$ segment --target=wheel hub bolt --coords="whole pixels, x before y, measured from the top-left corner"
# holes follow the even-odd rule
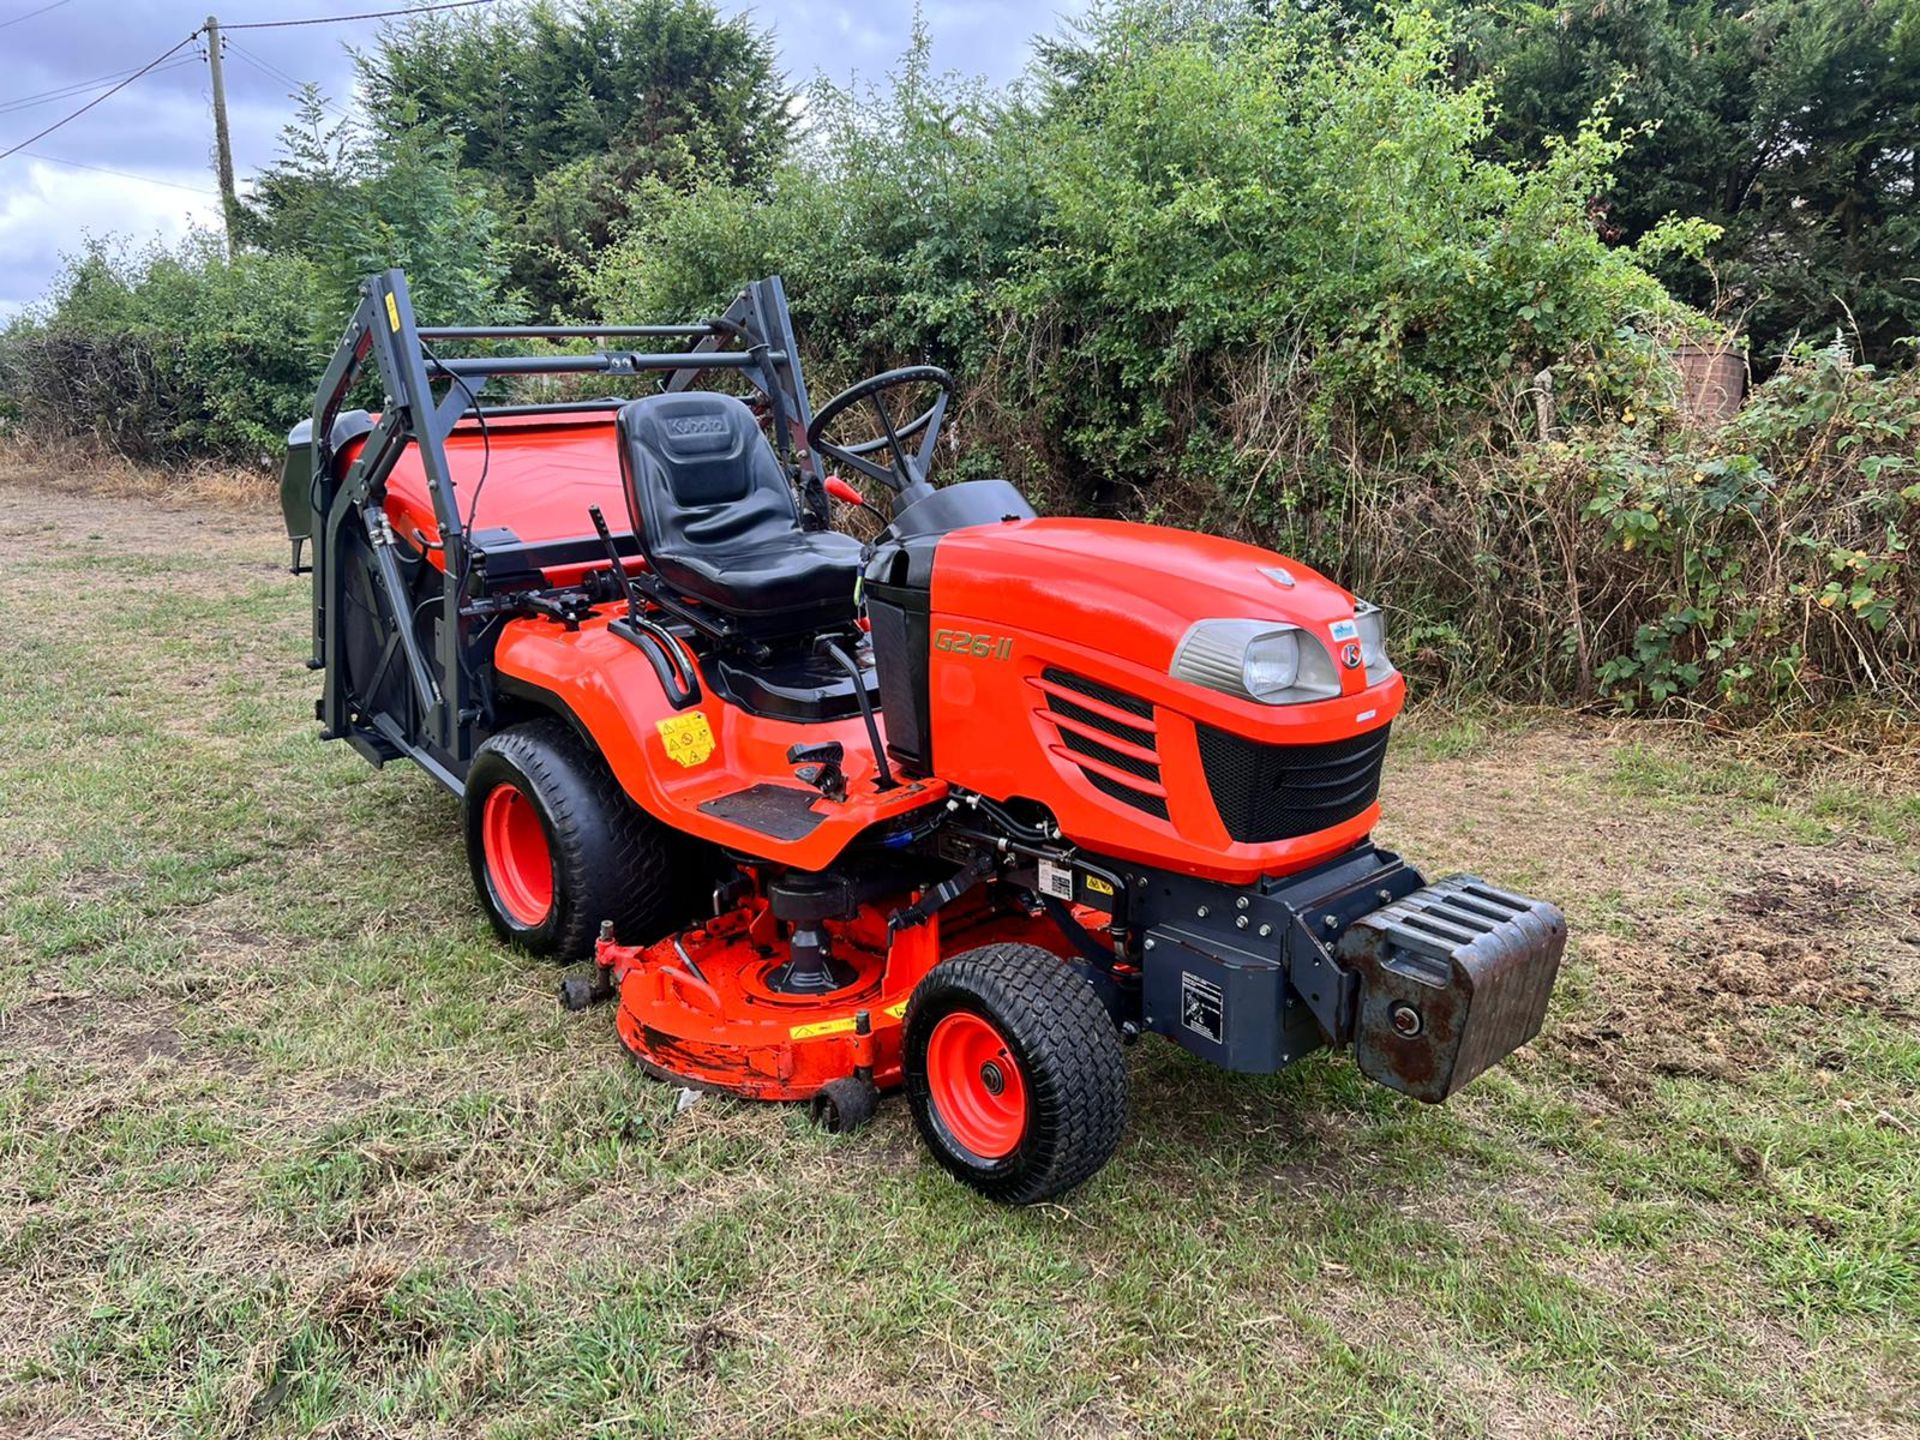
[[[989,1061],[983,1066],[981,1072],[982,1082],[990,1094],[997,1096],[1003,1093],[1005,1086],[1005,1078],[997,1063]]]

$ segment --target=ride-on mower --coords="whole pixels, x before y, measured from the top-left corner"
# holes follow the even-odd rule
[[[1434,882],[1370,841],[1389,729],[1404,700],[1379,611],[1292,559],[1227,539],[1120,521],[1039,517],[1005,480],[931,483],[953,382],[926,364],[875,375],[811,410],[780,280],[752,282],[719,319],[673,326],[419,327],[399,270],[372,276],[287,458],[282,495],[296,572],[310,544],[318,721],[376,765],[410,757],[460,799],[480,903],[503,938],[586,970],[561,985],[570,1007],[616,999],[618,1036],[645,1069],[685,1085],[809,1104],[830,1130],[855,1129],[896,1086],[938,1162],[992,1199],[1024,1204],[1060,1194],[1099,1170],[1120,1140],[1127,1103],[1123,1043],[1153,1031],[1232,1071],[1271,1073],[1322,1046],[1349,1046],[1362,1073],[1417,1100],[1440,1102],[1539,1030],[1566,938],[1558,910],[1465,875]],[[637,400],[481,405],[495,377],[557,374],[656,377]],[[869,543],[833,530],[831,502],[886,505],[887,523]],[[505,343],[591,340],[590,353],[498,354]],[[344,408],[357,383],[381,393],[378,415]],[[833,438],[850,413],[870,410],[872,436]]]

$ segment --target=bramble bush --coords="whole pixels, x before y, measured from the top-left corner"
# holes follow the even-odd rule
[[[1365,502],[1348,506],[1337,529],[1320,526],[1314,559],[1391,607],[1408,667],[1424,680],[1544,702],[1597,701],[1629,710],[1705,705],[1736,718],[1855,702],[1912,712],[1920,707],[1920,591],[1908,555],[1920,525],[1920,378],[1909,372],[1878,373],[1840,345],[1796,348],[1733,421],[1711,432],[1687,425],[1660,397],[1550,441],[1489,450],[1444,472],[1396,470],[1374,474]]]
[[[549,250],[541,279],[578,319],[675,320],[715,313],[754,275],[783,275],[817,396],[892,364],[933,360],[961,378],[946,474],[1006,473],[1042,504],[1238,533],[1300,557],[1390,609],[1404,663],[1426,687],[1627,708],[1706,706],[1732,715],[1857,699],[1913,711],[1920,609],[1908,559],[1920,496],[1920,380],[1855,364],[1846,346],[1796,346],[1735,421],[1710,434],[1683,423],[1673,349],[1713,331],[1652,273],[1709,247],[1714,227],[1671,216],[1621,248],[1600,233],[1611,177],[1645,133],[1612,125],[1604,103],[1564,136],[1501,162],[1496,82],[1461,81],[1457,34],[1427,12],[1394,8],[1356,24],[1337,4],[1287,7],[1271,21],[1223,0],[1097,8],[1075,42],[1048,45],[1026,81],[999,91],[930,72],[924,35],[879,90],[815,85],[794,147],[762,172],[676,137],[674,161],[632,178],[610,243]],[[349,153],[310,106],[254,206],[264,246],[227,259],[208,242],[130,264],[93,251],[75,262],[50,310],[0,337],[0,391],[32,426],[96,435],[128,453],[161,460],[198,449],[267,454],[296,417],[348,303],[355,267],[405,260],[428,319],[473,322],[517,313],[514,243],[494,220],[501,181],[467,171],[431,129]],[[572,216],[585,192],[535,178],[535,194]]]
[[[218,239],[198,233],[176,248],[124,253],[96,240],[69,262],[45,315],[22,317],[0,333],[0,385],[24,430],[41,436],[86,438],[134,461],[161,463],[210,454],[258,462],[279,453],[288,427],[311,408],[312,388],[326,353],[315,344],[315,316],[321,305],[311,265],[296,257],[243,253],[229,262]]]

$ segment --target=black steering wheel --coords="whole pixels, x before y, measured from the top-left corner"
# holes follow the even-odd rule
[[[805,435],[810,448],[856,470],[899,493],[916,484],[924,484],[947,407],[956,386],[948,372],[933,365],[914,365],[887,371],[860,382],[834,396],[818,410]],[[831,423],[852,406],[870,398],[878,415],[883,433],[868,440],[843,447],[820,438]],[[882,397],[884,391],[906,385],[931,383],[939,388],[936,399],[926,410],[905,424],[896,427]],[[884,450],[891,453],[891,463],[885,466],[868,457]],[[924,435],[916,449],[910,452],[905,442]]]

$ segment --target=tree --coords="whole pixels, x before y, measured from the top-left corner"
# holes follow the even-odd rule
[[[681,188],[704,179],[752,188],[762,184],[788,148],[794,124],[789,91],[776,67],[773,39],[741,19],[722,19],[708,0],[584,0],[569,6],[538,0],[525,10],[488,10],[419,17],[385,29],[373,49],[357,58],[371,111],[380,127],[391,132],[425,123],[456,141],[461,167],[488,175],[513,209],[514,279],[543,310],[565,301],[565,269],[602,248],[628,214],[628,195],[645,181],[663,178]]]
[[[313,265],[324,307],[315,323],[330,343],[352,305],[359,280],[372,271],[399,265],[407,271],[411,293],[421,314],[451,323],[486,323],[515,318],[523,307],[505,288],[510,252],[483,178],[458,166],[459,142],[424,124],[368,132],[350,121],[328,122],[323,97],[310,85],[302,93],[297,118],[282,131],[282,157],[261,174],[247,203],[243,238],[270,253],[300,256]]]
[[[1464,23],[1462,72],[1494,77],[1499,110],[1498,146],[1506,156],[1537,153],[1547,136],[1570,134],[1603,100],[1639,136],[1615,169],[1618,184],[1600,219],[1609,237],[1630,244],[1669,215],[1698,216],[1724,228],[1705,266],[1670,260],[1662,277],[1691,303],[1743,313],[1757,356],[1772,360],[1792,336],[1849,331],[1873,360],[1894,358],[1900,341],[1920,332],[1920,220],[1913,214],[1920,169],[1920,3],[1912,0],[1578,0],[1499,9],[1474,2]]]

